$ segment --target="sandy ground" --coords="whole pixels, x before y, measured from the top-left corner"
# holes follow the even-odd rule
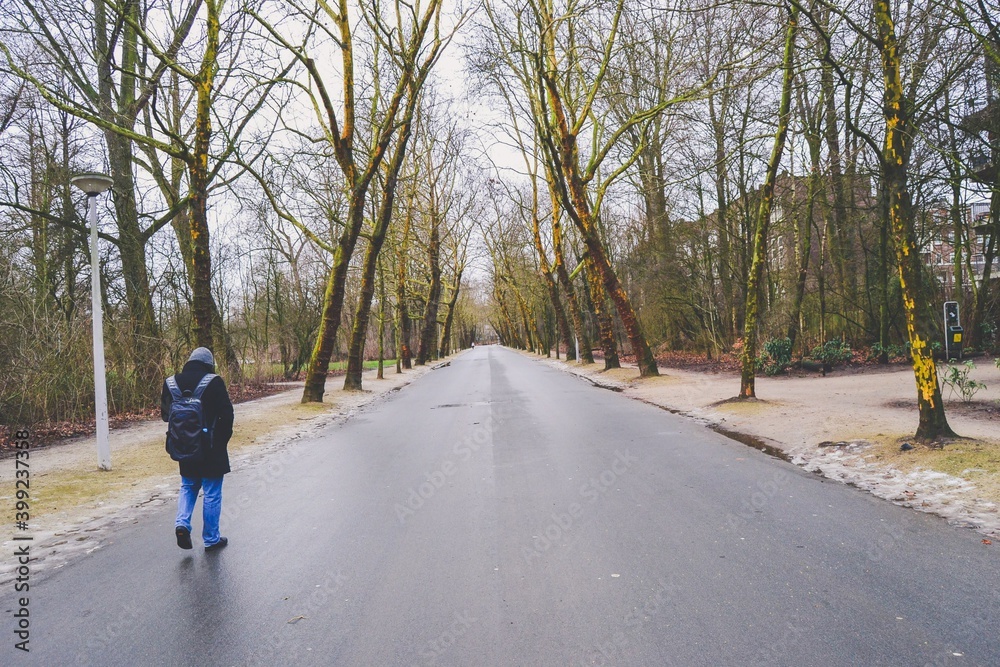
[[[10,531],[8,535],[32,536],[32,575],[61,566],[83,553],[89,553],[107,543],[115,527],[138,521],[143,510],[176,502],[178,481],[177,467],[164,450],[165,423],[152,419],[111,431],[112,471],[99,471],[94,437],[77,438],[30,452],[30,518],[28,531]],[[260,474],[264,463],[293,445],[294,441],[350,416],[443,363],[447,360],[395,374],[394,366],[385,368],[385,379],[377,381],[375,370],[363,374],[363,392],[343,392],[343,376],[329,378],[323,404],[301,404],[302,383],[289,383],[288,391],[235,405],[235,432],[229,446],[233,474]],[[15,507],[15,459],[10,456],[0,459],[0,507]],[[0,560],[0,585],[11,580],[16,563],[15,559]],[[16,544],[11,538],[3,544],[4,553],[13,553]]]
[[[740,377],[732,373],[708,373],[662,368],[660,377],[640,379],[635,367],[603,371],[603,364],[583,365],[542,358],[546,362],[634,398],[700,420],[722,433],[777,454],[808,470],[853,485],[898,504],[941,515],[954,524],[971,527],[992,538],[1000,537],[1000,375],[992,359],[979,359],[970,377],[987,385],[968,406],[944,387],[945,407],[950,426],[962,437],[937,450],[913,443],[913,450],[900,450],[917,429],[916,388],[911,368],[897,365],[884,372],[846,373],[756,379],[756,401],[730,401],[739,391]]]

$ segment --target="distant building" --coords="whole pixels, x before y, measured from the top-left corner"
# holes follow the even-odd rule
[[[921,249],[921,256],[925,265],[932,270],[936,278],[945,291],[945,296],[950,298],[955,296],[955,247],[954,230],[948,210],[940,209],[929,213],[935,223],[930,226],[933,232],[929,240]],[[963,212],[965,233],[969,234],[968,245],[970,256],[962,259],[963,290],[970,290],[970,280],[982,281],[984,275],[985,263],[984,253],[989,239],[989,202],[976,202],[969,205]],[[994,257],[991,279],[1000,279],[1000,257]]]

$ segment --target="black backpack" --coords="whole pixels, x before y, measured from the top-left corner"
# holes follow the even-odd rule
[[[210,382],[217,376],[209,373],[202,378],[194,390],[181,392],[174,376],[166,378],[166,384],[172,398],[168,419],[168,428],[166,438],[166,449],[173,460],[180,462],[198,463],[204,460],[206,451],[211,445],[211,430],[205,421],[203,405],[201,399],[202,395]]]

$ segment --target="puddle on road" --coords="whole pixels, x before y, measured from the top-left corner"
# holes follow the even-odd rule
[[[720,424],[685,411],[664,406],[645,399],[639,398],[641,402],[682,417],[693,420],[728,438],[760,451],[768,455],[790,463],[794,463],[790,454],[779,448],[766,443],[761,439],[751,435],[728,429]]]
[[[771,445],[769,445],[754,436],[727,429],[717,424],[709,424],[709,428],[718,433],[726,437],[737,441],[752,448],[757,449],[773,457],[792,463],[792,458],[787,452]]]

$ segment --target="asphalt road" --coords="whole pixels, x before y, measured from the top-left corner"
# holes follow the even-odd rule
[[[623,397],[499,347],[478,347],[337,426],[225,479],[223,530],[232,543],[218,554],[179,550],[173,542],[173,507],[149,512],[136,524],[115,532],[109,545],[31,584],[29,655],[16,650],[13,590],[0,591],[2,665],[448,665],[491,666],[1000,665],[1000,579],[996,547],[985,547],[977,534],[801,471],[685,419]]]

